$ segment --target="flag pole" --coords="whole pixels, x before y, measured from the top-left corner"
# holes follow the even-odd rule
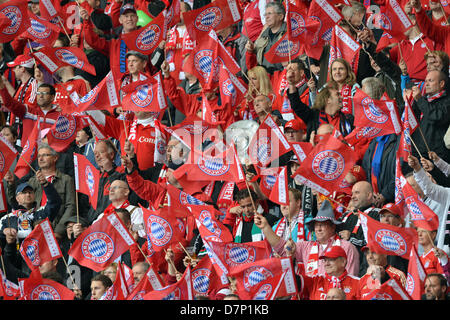
[[[26,163],[32,170],[36,175],[37,171],[38,170],[35,170],[27,160],[23,157],[21,156],[23,155],[19,154],[19,157],[26,162]]]
[[[69,267],[64,257],[64,255],[61,255],[62,258],[67,270],[67,272],[69,275],[72,281],[73,287],[75,289],[81,290],[80,289],[77,285],[69,269]]]
[[[153,265],[149,260],[148,258],[143,251],[137,242],[136,243],[136,244],[138,248],[142,254],[149,265],[151,266]]]
[[[79,191],[75,190],[76,209],[77,223],[81,223],[79,221],[79,211],[78,196],[78,192]]]
[[[419,150],[413,140],[411,136],[412,135],[409,136],[411,141],[414,146],[420,157],[421,158],[423,158]]]
[[[426,146],[428,152],[430,152],[430,149],[428,145],[422,130],[421,131],[420,125],[418,128],[424,142]]]
[[[178,243],[183,250],[185,252],[189,259],[193,260],[193,259],[192,257],[181,243],[182,242],[178,242]]]

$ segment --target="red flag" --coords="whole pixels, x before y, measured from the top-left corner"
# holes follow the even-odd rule
[[[199,206],[190,206],[191,211],[194,216],[196,220],[197,227],[201,236],[203,240],[209,241],[222,242],[230,242],[234,240],[233,236],[227,227],[217,218],[223,214],[212,206],[208,205],[208,206],[201,205]]]
[[[11,41],[20,36],[30,25],[30,20],[28,14],[28,5],[26,1],[18,0],[8,0],[10,1],[3,2],[0,6],[0,13],[6,16],[9,20],[9,22],[3,25],[0,31],[0,43],[6,43]]]
[[[93,224],[80,235],[75,241],[68,253],[80,264],[93,270],[99,272],[105,268],[117,258],[130,248],[135,242],[133,238],[116,213],[111,213],[103,217]]]
[[[163,12],[165,17],[165,22],[167,30],[171,30],[170,29],[181,21],[180,16],[181,15],[180,8],[180,0],[173,0],[170,5],[170,6],[165,8]]]
[[[151,55],[158,46],[160,42],[164,40],[167,32],[163,11],[158,16],[149,23],[143,27],[131,32],[121,35],[128,49],[129,50],[136,51],[140,52],[145,55]]]
[[[228,108],[235,109],[243,100],[247,91],[247,85],[241,80],[234,75],[225,68],[221,68],[219,72],[220,94],[222,106]]]
[[[421,300],[422,296],[424,292],[424,284],[426,273],[416,249],[414,244],[410,253],[406,283],[406,290],[413,300]]]
[[[193,295],[191,275],[190,265],[188,265],[182,277],[179,281],[174,284],[167,286],[163,288],[151,291],[144,295],[144,300],[193,300],[194,296]]]
[[[212,30],[207,34],[205,35],[190,54],[183,65],[183,70],[193,75],[197,78],[204,88],[209,88],[218,86],[219,82],[219,75],[220,69],[224,66],[231,74],[237,74],[240,70],[240,66],[218,38],[214,30]]]
[[[344,139],[349,145],[354,146],[359,143],[364,143],[366,139],[367,140],[370,140],[376,137],[380,136],[385,135],[384,131],[383,129],[369,126],[364,126],[366,127],[355,127],[348,135],[344,137]]]
[[[377,44],[376,51],[377,53],[381,51],[389,46],[393,44],[398,44],[397,40],[392,37],[389,33],[385,32],[383,32]]]
[[[63,285],[53,280],[42,278],[38,269],[36,269],[30,276],[29,278],[24,280],[23,285],[23,299],[26,300],[74,300],[75,295],[74,292]]]
[[[85,53],[82,48],[74,47],[44,47],[37,51],[31,53],[52,75],[56,71],[62,67],[67,66],[71,66],[77,69],[85,71],[93,75],[96,75],[95,67],[91,64],[89,62]]]
[[[299,40],[303,43],[309,41],[308,35],[317,32],[320,27],[319,21],[313,19],[309,19],[308,13],[308,9],[305,3],[300,1],[295,4],[286,0],[286,14],[287,32],[289,35],[288,39],[293,41],[295,40]]]
[[[157,80],[152,77],[145,80],[133,82],[127,86],[120,88],[125,94],[122,99],[122,106],[124,110],[131,111],[160,112],[167,107],[166,102],[166,98],[164,95],[163,90],[160,84]]]
[[[167,184],[167,205],[170,209],[171,207],[176,214],[176,217],[180,217],[182,218],[191,215],[191,212],[187,209],[192,205],[206,205],[204,202],[185,192],[177,188],[170,184]]]
[[[323,140],[318,144],[314,148],[302,163],[296,172],[291,176],[299,183],[304,184],[316,190],[326,196],[339,189],[339,186],[346,175],[351,169],[355,163],[354,152],[350,147],[334,136],[330,135],[327,140]]]
[[[82,117],[74,115],[61,113],[58,117],[54,125],[50,129],[47,133],[46,136],[48,143],[55,151],[60,152],[64,152],[75,139],[77,132],[83,128],[83,121]]]
[[[37,225],[33,230],[23,241],[19,250],[23,258],[31,270],[38,269],[43,263],[60,258],[62,254],[52,229],[51,224],[48,218]]]
[[[161,280],[159,275],[154,271],[152,267],[150,267],[145,275],[132,291],[127,298],[127,300],[144,300],[144,296],[149,292],[151,292],[155,290],[159,290],[163,288],[163,284]]]
[[[98,300],[125,300],[129,294],[128,289],[127,281],[126,281],[123,269],[123,263],[118,263],[117,266],[116,277],[114,282],[112,286],[108,288],[104,295]]]
[[[411,220],[417,228],[418,227],[431,231],[438,230],[439,224],[439,219],[437,215],[426,205],[409,183],[405,179],[402,187],[402,191],[404,198],[404,204],[406,205],[411,216]]]
[[[195,268],[193,268],[191,272],[192,286],[193,293],[195,296],[199,295],[203,296],[207,296],[212,291],[222,288],[225,284],[222,284],[220,279],[215,269],[212,264],[212,262],[208,255],[204,255],[201,259],[197,264]]]
[[[22,138],[24,142],[22,142],[23,148],[20,156],[18,160],[15,168],[14,173],[19,179],[26,175],[30,170],[30,164],[36,159],[37,155],[37,149],[39,144],[41,140],[40,133],[40,121],[35,121],[34,127],[29,136]]]
[[[382,223],[370,217],[364,213],[360,212],[361,225],[363,229],[364,235],[368,245],[372,251],[382,254],[399,256],[405,259],[409,259],[411,249],[414,243],[418,243],[418,238],[417,231],[413,228],[407,228],[394,226]]]
[[[80,192],[87,195],[89,199],[91,205],[95,210],[97,207],[97,202],[99,186],[100,174],[99,170],[83,155],[75,153],[73,154],[74,160],[74,176],[76,192]]]
[[[396,279],[390,279],[381,285],[379,289],[375,289],[370,293],[361,300],[411,300],[411,298],[402,286]]]
[[[282,273],[266,279],[261,281],[250,289],[248,296],[249,300],[273,300],[278,297],[281,297],[279,290],[283,283],[284,278],[288,272],[282,272]]]
[[[30,26],[26,30],[21,36],[32,40],[46,47],[53,47],[54,43],[58,37],[60,32],[61,32],[60,28],[56,25],[41,17],[37,16],[30,12],[29,11],[30,22]]]
[[[408,157],[411,153],[411,136],[418,126],[418,122],[412,110],[412,94],[410,97],[406,97],[405,102],[405,107],[402,116],[403,131],[402,131],[400,143],[397,153],[399,157],[402,157],[406,162]]]
[[[292,150],[297,157],[300,163],[304,161],[309,153],[312,151],[314,146],[311,143],[307,142],[289,142],[292,148]]]
[[[287,170],[286,166],[285,166],[281,168],[276,177],[276,180],[272,189],[269,195],[269,200],[280,205],[289,205],[289,196],[288,187]]]
[[[374,14],[374,26],[383,30],[388,33],[399,41],[407,39],[405,33],[414,26],[402,8],[400,3],[396,0],[389,0],[382,6],[380,6],[381,12]]]
[[[176,179],[186,174],[188,180],[199,181],[227,181],[242,182],[245,178],[243,171],[233,144],[227,148],[227,149],[220,153],[214,155],[215,150],[211,150],[209,149],[204,152],[198,152],[193,149],[193,162],[184,164],[173,172]]]
[[[12,282],[6,278],[3,272],[3,270],[0,270],[0,284],[1,282],[0,291],[0,295],[4,297],[2,298],[5,300],[16,300],[16,298],[20,297],[20,291],[19,286]]]
[[[403,175],[400,164],[400,160],[397,152],[396,161],[396,168],[395,189],[395,193],[394,191],[395,196],[394,201],[395,205],[403,207],[404,196],[402,190],[402,186],[405,185],[406,181],[405,177]],[[406,217],[401,217],[404,218]]]
[[[307,55],[315,59],[319,60],[325,43],[331,40],[332,28],[343,19],[343,18],[339,11],[334,8],[327,0],[313,0],[310,5],[308,15],[309,20],[315,21],[319,22],[320,28],[318,28],[316,32],[308,32],[307,37],[310,41],[305,45]]]
[[[354,124],[357,128],[366,127],[379,128],[383,130],[383,135],[385,135],[393,133],[400,134],[402,130],[395,102],[390,100],[375,100],[371,98],[363,91],[357,88],[353,98],[355,119]]]
[[[154,251],[159,252],[173,244],[183,241],[184,234],[178,227],[179,223],[175,216],[169,213],[169,207],[164,207],[154,211],[149,210],[140,206],[143,212],[144,224],[147,235],[148,245],[151,244]]]
[[[72,113],[76,112],[80,113],[87,110],[106,110],[112,113],[114,112],[114,109],[120,105],[118,90],[116,80],[113,75],[112,71],[110,71],[101,82],[82,98],[79,98],[77,93],[73,92],[70,96],[74,104],[70,106],[61,106],[65,109],[64,112],[68,113]]]
[[[217,0],[199,8],[182,13],[184,22],[191,38],[199,43],[199,38],[213,30],[217,31],[225,28],[239,22],[242,18],[242,13],[241,4],[236,0]]]
[[[8,211],[7,201],[6,196],[6,194],[3,182],[0,182],[0,213],[3,213]]]
[[[292,267],[292,263],[291,258],[267,258],[269,259],[260,260],[252,263],[248,263],[238,267],[231,268],[230,275],[236,277],[236,285],[241,299],[247,300],[252,298],[251,292],[254,291],[254,287],[258,285],[262,281],[278,276],[286,272],[283,282],[279,289],[278,294],[281,296],[293,295],[297,293],[297,285],[294,276],[294,271]]]
[[[64,13],[57,9],[61,9],[61,7],[58,1],[55,1],[55,5],[52,0],[40,0],[39,3],[39,7],[41,15],[44,18],[50,20],[55,17],[62,14]]]
[[[265,54],[267,61],[273,64],[291,61],[300,55],[304,52],[302,44],[300,40],[291,40],[288,33],[285,33]]]
[[[8,171],[15,159],[18,153],[17,151],[11,143],[4,137],[0,133],[0,181],[1,181]]]
[[[267,167],[272,162],[291,150],[292,148],[284,135],[270,114],[267,115],[252,138],[249,145],[248,152],[249,158],[254,165]]]
[[[328,66],[330,70],[332,62],[338,58],[342,58],[349,62],[352,68],[353,72],[357,73],[359,61],[359,53],[361,49],[361,45],[350,36],[341,26],[335,25],[332,33],[330,45],[329,61]]]

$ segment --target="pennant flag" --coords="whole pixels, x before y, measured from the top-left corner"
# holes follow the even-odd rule
[[[248,148],[248,155],[250,160],[254,165],[266,167],[275,160],[291,150],[292,148],[284,135],[270,114],[267,115],[252,138]]]
[[[155,252],[159,252],[173,244],[183,241],[184,233],[180,231],[179,226],[178,228],[179,223],[175,216],[169,213],[169,207],[164,207],[154,211],[149,210],[140,206],[143,212],[144,224],[147,235],[148,245],[152,247]]]
[[[154,290],[149,292],[144,295],[144,300],[194,300],[192,285],[190,265],[188,265],[182,277],[179,281],[174,284],[167,286],[163,288]]]
[[[365,141],[370,140],[376,137],[380,136],[385,135],[385,131],[383,129],[374,127],[366,126],[364,127],[355,127],[348,135],[344,137],[344,139],[349,145],[354,146],[360,143],[364,143]]]
[[[292,265],[291,258],[268,258],[270,259],[260,260],[252,263],[248,263],[238,267],[231,268],[230,275],[236,278],[236,285],[241,299],[246,300],[253,298],[255,289],[254,288],[261,282],[271,278],[276,277],[284,273],[286,273],[283,279],[283,282],[279,288],[278,293],[281,296],[287,296],[297,294],[297,286]],[[253,290],[253,296],[251,293]]]
[[[291,40],[289,34],[285,33],[265,54],[267,61],[273,64],[291,61],[296,58],[304,52],[302,44],[300,40]]]
[[[0,182],[4,177],[10,168],[14,161],[18,153],[16,149],[14,147],[4,136],[0,134]]]
[[[411,298],[402,286],[397,280],[392,278],[381,285],[379,289],[375,289],[370,293],[361,300],[411,300]]]
[[[332,30],[334,26],[340,22],[343,18],[339,11],[335,9],[333,5],[326,0],[312,0],[308,12],[308,19],[311,21],[317,21],[320,27],[314,32],[308,31],[306,36],[309,41],[305,43],[306,54],[310,57],[319,60],[324,46],[326,42],[331,41]]]
[[[51,224],[48,218],[37,225],[33,230],[23,241],[19,250],[23,258],[31,270],[38,269],[43,263],[60,258],[62,254],[52,229]]]
[[[274,276],[261,281],[250,289],[248,296],[250,300],[273,300],[278,297],[281,297],[279,290],[287,273],[286,271],[282,273]]]
[[[83,121],[82,117],[76,115],[68,114],[64,114],[60,113],[54,125],[50,129],[46,135],[48,143],[55,151],[59,152],[63,152],[67,150],[71,143],[75,140],[77,132],[83,128]]]
[[[75,295],[74,292],[63,285],[55,281],[50,279],[42,278],[38,269],[34,270],[29,278],[24,280],[23,285],[23,299],[26,300],[74,300]]]
[[[54,42],[56,41],[61,31],[59,27],[52,23],[41,17],[37,16],[30,12],[28,13],[30,20],[30,26],[26,30],[21,36],[32,40],[40,44],[45,47],[53,47]]]
[[[192,213],[196,220],[197,227],[201,236],[203,240],[209,241],[222,242],[231,242],[234,240],[233,236],[227,227],[221,222],[217,219],[223,214],[220,211],[216,210],[213,206],[209,205],[207,206],[202,205],[198,206],[191,206],[189,207]]]
[[[195,76],[199,81],[204,89],[209,89],[219,85],[219,73],[221,68],[224,67],[232,74],[236,74],[241,70],[239,65],[234,58],[218,38],[214,30],[211,30],[207,35],[203,37],[201,42],[196,45],[194,49],[189,55],[183,65],[183,70]]]
[[[72,93],[70,96],[73,102],[73,104],[69,106],[62,106],[65,113],[80,113],[89,110],[106,110],[112,113],[114,112],[114,109],[120,105],[118,90],[116,81],[111,70],[105,77],[102,81],[83,97],[79,98],[76,92]]]
[[[406,97],[405,102],[405,106],[404,111],[402,115],[402,124],[403,130],[401,134],[401,138],[399,148],[397,152],[398,156],[402,158],[406,161],[412,150],[411,147],[411,136],[417,128],[419,124],[412,110],[412,105],[413,101],[412,96]]]
[[[42,17],[48,20],[52,20],[51,19],[56,17],[64,13],[57,9],[61,9],[59,2],[57,0],[54,4],[52,0],[40,0],[39,3],[40,12]]]
[[[95,76],[96,74],[95,67],[89,63],[88,59],[83,49],[76,47],[44,47],[37,51],[31,53],[38,61],[41,64],[52,74],[58,70],[62,67],[67,66],[71,66],[77,69],[85,71]]]
[[[410,214],[411,219],[416,227],[419,227],[427,230],[432,231],[438,230],[439,226],[439,219],[436,213],[433,212],[423,201],[409,183],[405,180],[403,180],[402,191],[404,198],[404,203],[407,207]]]
[[[276,177],[276,180],[272,189],[269,195],[269,200],[280,205],[285,205],[285,206],[289,205],[289,196],[288,185],[287,170],[286,166],[285,166],[281,168]]]
[[[159,290],[163,288],[162,282],[159,275],[153,269],[153,267],[150,267],[145,275],[141,280],[135,287],[133,291],[131,292],[127,298],[127,300],[144,300],[144,296],[149,292],[151,292],[155,290]]]
[[[152,77],[145,80],[133,82],[127,86],[120,88],[125,94],[122,99],[122,106],[124,110],[131,111],[160,112],[167,107],[166,101],[161,84],[157,80]]]
[[[242,18],[242,14],[241,3],[236,0],[217,0],[199,8],[182,13],[184,22],[188,32],[191,38],[199,43],[198,39],[213,30],[218,31],[239,22]]]
[[[99,188],[100,172],[95,167],[85,156],[80,154],[75,153],[73,154],[74,160],[74,176],[76,192],[80,192],[87,195],[89,197],[89,201],[92,207],[95,209],[97,208],[98,192]]]
[[[197,264],[195,268],[192,269],[191,275],[192,285],[192,289],[194,296],[200,295],[201,296],[208,296],[208,293],[219,288],[224,287],[221,281],[216,272],[208,255],[204,255],[201,259]]]
[[[400,41],[407,38],[405,32],[412,28],[414,26],[407,15],[402,8],[401,3],[396,0],[387,0],[380,8],[381,11],[377,14],[373,15],[374,19],[373,20],[374,26],[380,29],[389,34],[393,37]]]
[[[111,213],[103,217],[89,227],[76,239],[68,253],[77,260],[79,264],[98,272],[102,270],[129,249],[135,242],[133,238],[116,213]]]
[[[309,153],[312,151],[314,146],[311,143],[307,142],[289,142],[292,148],[292,150],[297,157],[300,163],[304,161]]]
[[[402,186],[406,184],[407,183],[405,178],[403,175],[400,164],[400,160],[397,152],[396,159],[396,168],[395,189],[395,194],[394,201],[395,205],[399,206],[403,208],[404,206],[403,202],[404,200],[404,196],[402,190]],[[401,217],[404,218],[406,217]]]
[[[0,182],[0,214],[8,211],[7,201],[6,197],[6,193],[5,188],[3,182]]]
[[[0,284],[1,282],[0,291],[0,296],[3,296],[3,300],[15,300],[20,297],[20,291],[19,286],[12,282],[6,278],[3,272],[4,271],[0,269]]]
[[[158,46],[160,42],[164,40],[167,32],[165,22],[165,17],[162,11],[158,16],[145,26],[134,31],[123,34],[122,37],[129,51],[137,51],[145,55],[151,55]]]
[[[174,171],[174,177],[177,179],[187,174],[187,180],[200,181],[227,181],[242,182],[245,178],[243,170],[233,144],[224,151],[213,156],[214,150],[210,151],[209,149],[205,152],[199,152],[193,150],[193,163],[186,163]]]
[[[363,229],[364,235],[368,245],[371,251],[382,254],[399,256],[405,259],[409,259],[410,253],[413,243],[417,243],[418,239],[417,231],[413,228],[407,228],[394,226],[382,223],[370,217],[364,213],[360,212],[361,225]]]
[[[10,1],[3,2],[0,6],[0,14],[5,16],[10,20],[6,23],[2,23],[2,27],[0,30],[0,43],[6,43],[11,41],[18,37],[30,27],[30,20],[28,14],[28,4],[26,1],[18,0],[8,0]]]
[[[125,276],[123,268],[123,262],[119,262],[117,265],[116,277],[114,282],[112,286],[108,288],[104,295],[98,300],[126,300],[127,297],[129,293],[128,288],[127,282]]]
[[[359,53],[361,49],[361,45],[350,36],[341,26],[335,25],[332,33],[330,45],[330,49],[328,67],[330,70],[332,62],[338,58],[342,58],[349,62],[352,68],[353,72],[357,73],[359,61]]]
[[[181,13],[180,8],[180,0],[173,0],[170,5],[170,6],[166,7],[163,12],[165,19],[165,23],[167,30],[169,30],[174,26],[178,24],[181,20],[180,17]]]
[[[177,188],[170,184],[168,184],[166,188],[167,188],[167,204],[163,204],[168,207],[173,209],[173,211],[177,214],[174,216],[183,218],[191,215],[191,212],[187,209],[192,205],[206,205],[204,202],[185,192]]]
[[[406,290],[413,300],[421,300],[422,296],[424,292],[424,284],[426,273],[419,256],[415,244],[411,249],[409,261],[408,265],[408,269],[406,283]]]
[[[14,172],[15,175],[20,179],[29,173],[30,169],[30,164],[36,159],[37,155],[37,150],[38,146],[41,142],[40,125],[40,121],[35,121],[33,129],[28,137],[22,137],[22,141],[23,148],[20,156],[18,159]]]
[[[244,100],[247,92],[247,85],[233,74],[229,72],[226,68],[222,67],[219,72],[220,94],[222,106],[226,109],[228,105],[233,110]]]
[[[389,33],[385,32],[383,32],[377,44],[376,51],[377,53],[394,44],[398,44],[397,40],[392,37]]]
[[[330,135],[327,140],[323,140],[317,144],[311,152],[301,164],[297,171],[291,176],[296,180],[298,184],[304,184],[326,196],[331,195],[334,191],[339,189],[339,186],[346,175],[351,169],[355,163],[354,156],[354,152],[350,147],[334,136]]]
[[[354,123],[355,127],[362,128],[362,127],[379,128],[383,130],[383,135],[395,133],[399,135],[402,131],[397,109],[394,101],[386,100],[374,100],[368,96],[365,92],[357,88],[353,99],[355,119]]]
[[[309,19],[308,12],[308,8],[304,2],[300,1],[296,1],[296,4],[286,1],[286,16],[287,32],[289,35],[288,39],[293,41],[295,40],[299,40],[304,43],[309,41],[308,35],[316,33],[320,27],[320,21],[313,19]]]

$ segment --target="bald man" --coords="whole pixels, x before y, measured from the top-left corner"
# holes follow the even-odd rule
[[[333,288],[329,289],[326,296],[326,300],[346,300],[346,295],[343,289],[339,288]]]
[[[366,181],[358,181],[353,186],[351,200],[348,207],[353,209],[352,211],[348,211],[342,215],[342,216],[339,220],[343,222],[343,226],[339,234],[342,239],[350,241],[357,248],[360,253],[360,265],[365,271],[367,263],[363,254],[361,254],[361,250],[366,244],[366,240],[362,229],[360,223],[359,210],[367,214],[372,218],[379,221],[379,213],[380,209],[374,206],[374,194],[373,189],[370,183]]]

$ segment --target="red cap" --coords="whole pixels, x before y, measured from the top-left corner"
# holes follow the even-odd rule
[[[28,68],[30,68],[34,66],[34,59],[28,55],[18,55],[15,60],[11,62],[7,63],[8,68],[9,67],[22,66]]]
[[[380,209],[379,214],[382,214],[382,212],[387,211],[391,212],[391,213],[400,217],[403,217],[403,213],[400,207],[396,205],[393,203],[387,203],[387,204],[383,206],[381,210]]]
[[[302,130],[306,130],[307,128],[306,124],[300,119],[296,119],[298,118],[294,119],[293,119],[285,123],[284,128],[284,129],[291,128],[296,131]]]
[[[330,258],[334,259],[335,258],[342,257],[347,258],[346,252],[344,250],[341,246],[332,246],[327,249],[323,255],[319,257],[319,259]]]

